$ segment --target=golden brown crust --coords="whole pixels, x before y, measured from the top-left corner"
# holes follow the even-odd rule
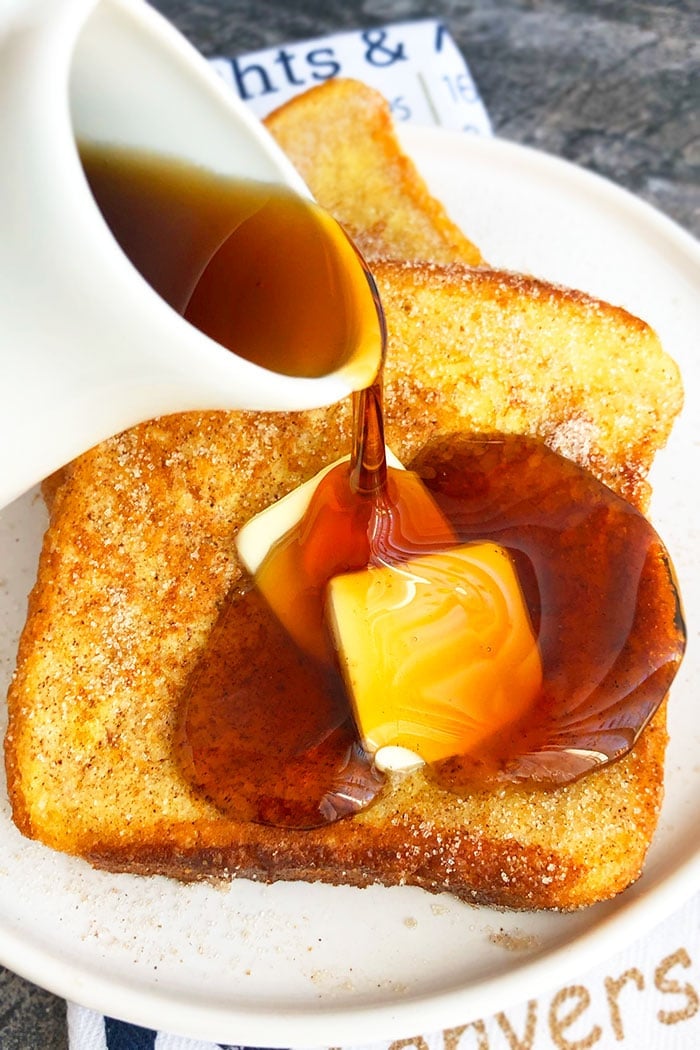
[[[319,203],[344,225],[368,260],[384,257],[408,260],[427,260],[441,263],[459,261],[474,265],[483,261],[479,250],[449,218],[443,206],[432,197],[412,161],[402,152],[395,134],[388,104],[378,92],[355,80],[333,79],[293,99],[266,118],[266,125],[300,172]]]
[[[354,818],[314,832],[282,832],[227,820],[185,782],[174,759],[172,745],[177,699],[226,593],[240,575],[233,542],[239,524],[348,449],[348,405],[295,415],[252,413],[194,413],[153,421],[106,442],[73,463],[54,486],[51,516],[10,695],[6,750],[9,787],[16,821],[24,833],[110,869],[167,873],[183,879],[240,874],[262,879],[301,878],[356,884],[409,883],[507,907],[578,907],[617,893],[638,876],[660,806],[665,731],[662,711],[629,757],[569,787],[552,792],[499,789],[460,800],[427,784],[419,773],[397,780],[377,804]],[[666,437],[682,396],[677,371],[648,327],[617,309],[545,284],[494,272],[382,263],[375,268],[386,306],[390,337],[387,367],[387,433],[396,453],[407,461],[430,437],[458,429],[523,430],[570,441],[565,449],[620,491],[643,500],[645,467]],[[572,439],[571,420],[585,420],[586,442]],[[616,362],[612,380],[603,379],[603,359]],[[618,396],[630,419],[620,420]]]
[[[611,767],[556,792],[503,789],[478,793],[467,799],[458,799],[428,784],[420,774],[397,779],[385,797],[362,817],[313,831],[289,831],[245,825],[202,825],[197,830],[168,826],[158,829],[153,839],[125,843],[120,849],[90,850],[86,854],[95,866],[144,874],[163,873],[188,881],[241,876],[262,881],[305,880],[357,886],[413,884],[434,893],[449,892],[469,902],[519,909],[573,909],[619,893],[640,875],[661,802],[665,740],[665,709],[661,710],[642,736],[634,752]]]

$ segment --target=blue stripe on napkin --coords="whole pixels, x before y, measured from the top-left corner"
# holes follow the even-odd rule
[[[107,1050],[155,1050],[155,1045],[157,1033],[153,1030],[144,1028],[105,1016],[105,1035]]]
[[[157,1050],[159,1035],[156,1031],[106,1016],[104,1020],[104,1026],[106,1050]],[[211,1043],[211,1050],[244,1050],[268,1050],[268,1048],[255,1048],[229,1044]],[[166,1040],[170,1037],[166,1036]]]

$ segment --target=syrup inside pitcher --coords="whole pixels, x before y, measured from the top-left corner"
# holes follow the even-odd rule
[[[283,185],[221,176],[186,162],[148,152],[83,144],[79,153],[95,201],[121,248],[155,291],[197,329],[235,353],[273,372],[296,377],[319,378],[349,365],[366,375],[378,369],[381,353],[380,309],[371,275],[342,229],[323,209]]]
[[[182,75],[183,40],[167,25],[158,22],[159,48],[149,33],[135,32],[121,1],[100,0],[81,32],[71,67],[71,117],[84,171],[99,208],[119,245],[151,286],[198,330],[241,357],[281,376],[317,380],[343,372],[347,392],[369,385],[381,361],[381,329],[371,280],[355,250],[336,222],[315,205],[300,176],[265,129],[232,94],[200,56],[188,49],[188,76]],[[202,407],[305,408],[335,400],[341,393],[316,400],[310,390],[296,403],[246,403]],[[256,384],[272,387],[258,375]]]

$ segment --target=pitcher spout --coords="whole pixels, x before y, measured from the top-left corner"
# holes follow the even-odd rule
[[[104,438],[154,416],[194,409],[299,410],[329,404],[372,380],[382,354],[377,304],[370,333],[348,333],[365,347],[325,374],[284,373],[255,358],[242,343],[223,349],[216,336],[187,320],[149,282],[114,233],[92,191],[80,153],[80,143],[174,159],[221,177],[282,187],[303,202],[312,202],[306,185],[268,133],[183,37],[142,0],[20,0],[0,19],[0,206],[3,232],[0,255],[0,507]],[[342,267],[361,267],[361,261],[343,253]],[[360,282],[366,300],[373,293]]]

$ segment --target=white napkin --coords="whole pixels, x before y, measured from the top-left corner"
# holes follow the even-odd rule
[[[589,1050],[698,1050],[700,1046],[700,894],[650,936],[564,987],[547,990],[536,1000],[514,1006],[504,1003],[504,1011],[453,1029],[359,1047],[342,1046],[342,1050]],[[373,85],[390,100],[394,118],[490,135],[489,119],[468,68],[444,24],[434,18],[336,35],[266,50],[235,59],[215,58],[211,63],[260,117],[304,90],[334,75],[350,76]],[[225,1044],[213,1044],[134,1026],[70,1003],[67,1011],[70,1050],[217,1050]],[[341,1047],[343,1032],[337,1033],[337,1047]]]

